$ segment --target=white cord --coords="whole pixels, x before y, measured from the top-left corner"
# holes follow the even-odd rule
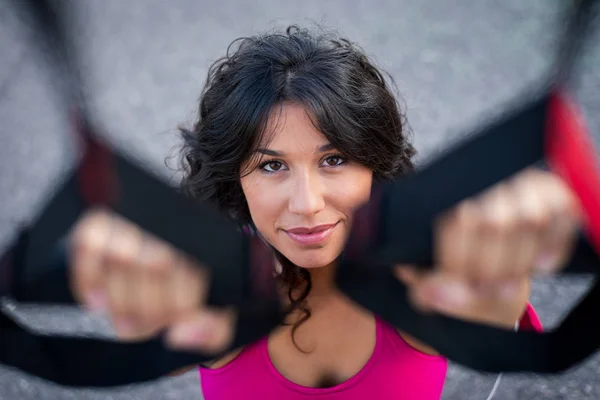
[[[491,400],[495,394],[498,388],[501,381],[502,375],[502,373],[499,373],[496,379],[492,389],[486,400]],[[518,331],[519,327],[519,322],[518,320],[515,324],[515,331]]]

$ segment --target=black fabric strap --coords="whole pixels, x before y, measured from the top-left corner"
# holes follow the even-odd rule
[[[548,100],[548,96],[544,95],[518,108],[512,115],[505,115],[479,132],[471,136],[469,140],[451,149],[433,163],[409,177],[386,187],[383,200],[385,217],[381,221],[382,247],[375,251],[384,262],[395,261],[417,262],[422,265],[433,265],[433,261],[430,257],[433,246],[432,230],[436,217],[464,199],[475,195],[492,185],[505,179],[544,158],[544,130]],[[403,229],[408,224],[412,229]]]
[[[548,141],[556,138],[548,134],[555,117],[548,114],[550,102],[556,98],[573,69],[576,54],[582,46],[583,35],[593,17],[594,0],[577,1],[556,65],[548,85],[535,93],[519,97],[527,99],[511,113],[503,116],[473,135],[415,174],[395,182],[374,187],[371,202],[358,212],[355,219],[356,226],[351,234],[346,255],[336,278],[341,289],[358,304],[380,315],[395,326],[427,343],[449,359],[474,369],[491,372],[526,372],[549,373],[561,372],[581,362],[595,352],[600,345],[600,326],[597,322],[597,311],[600,306],[600,289],[597,283],[557,329],[542,333],[520,332],[467,322],[439,315],[424,315],[415,311],[409,304],[404,286],[393,277],[391,268],[397,263],[412,263],[424,268],[433,267],[433,226],[437,217],[457,203],[547,157]],[[586,236],[582,233],[572,258],[563,273],[600,273],[600,261]],[[598,174],[596,170],[584,172],[597,180]],[[600,197],[595,206],[600,208]]]
[[[112,182],[116,195],[114,201],[103,204],[129,220],[175,246],[197,260],[210,271],[212,290],[209,303],[213,305],[240,305],[249,301],[246,274],[249,267],[249,236],[243,233],[239,227],[226,219],[211,206],[188,200],[158,179],[133,164],[117,153],[111,153],[115,168]],[[45,285],[49,274],[65,275],[64,271],[57,271],[58,266],[50,269],[52,253],[69,232],[70,228],[82,212],[92,204],[84,199],[79,180],[83,177],[79,168],[68,179],[31,227],[22,233],[18,246],[21,250],[19,274],[13,284],[27,284],[27,294],[18,287],[7,288],[12,296],[21,301],[41,301],[41,297],[35,298],[26,296],[38,296],[31,285]],[[88,179],[97,189],[98,181],[89,173]],[[59,268],[65,268],[66,259]]]
[[[227,351],[252,342],[267,334],[282,321],[284,314],[276,295],[272,274],[265,274],[264,269],[272,266],[267,263],[251,263],[257,267],[249,272],[250,262],[254,254],[264,252],[264,246],[257,237],[252,238],[215,219],[213,210],[190,211],[192,205],[177,197],[176,193],[160,182],[144,175],[132,165],[124,164],[123,182],[134,183],[119,194],[128,200],[119,203],[118,210],[134,222],[185,249],[185,245],[194,246],[194,242],[178,237],[194,238],[205,246],[197,258],[211,261],[207,264],[212,276],[213,294],[210,300],[213,305],[237,305],[239,315],[234,342],[220,354],[209,354],[174,352],[168,350],[160,337],[141,343],[130,344],[98,339],[41,335],[24,328],[5,315],[0,314],[0,362],[63,385],[93,387],[108,387],[157,379],[172,371],[193,364],[198,364],[222,355]],[[77,175],[73,175],[31,228],[22,231],[16,242],[4,255],[3,268],[10,269],[10,285],[5,285],[5,294],[21,302],[70,304],[75,302],[71,293],[68,263],[68,242],[63,238],[69,224],[65,220],[73,221],[82,210],[83,201],[77,190]],[[171,211],[160,213],[160,219],[144,214],[163,207]],[[234,248],[238,246],[234,253],[222,252],[223,248]],[[55,243],[51,249],[48,243]]]
[[[337,276],[338,285],[356,303],[378,314],[385,320],[407,333],[430,345],[454,362],[476,370],[495,373],[507,372],[559,373],[570,369],[596,352],[600,344],[600,326],[597,322],[597,311],[600,298],[600,288],[597,283],[585,297],[561,324],[559,328],[542,333],[527,332],[496,328],[486,325],[472,323],[436,314],[425,315],[414,310],[409,304],[405,287],[390,274],[374,274],[366,273],[363,267],[347,263]]]
[[[537,99],[527,103],[519,110],[507,116],[503,116],[442,156],[426,167],[405,179],[385,185],[377,186],[373,189],[378,199],[368,204],[370,217],[364,221],[378,220],[379,226],[370,237],[372,248],[363,253],[362,265],[369,265],[369,270],[373,271],[373,265],[387,268],[391,265],[401,263],[413,263],[425,268],[436,264],[432,258],[434,238],[433,229],[437,217],[461,201],[478,194],[489,187],[544,159],[545,137],[549,92]],[[577,261],[585,258],[577,252],[589,253],[591,249],[584,234],[579,238],[583,243],[577,247],[572,259],[560,274],[599,273],[596,265]]]
[[[438,316],[426,316],[416,313],[409,305],[402,285],[391,276],[389,266],[392,261],[416,262],[425,265],[431,260],[431,228],[433,219],[439,211],[543,158],[544,119],[549,91],[541,91],[539,96],[474,139],[416,174],[375,191],[372,201],[357,216],[357,221],[341,267],[336,278],[340,287],[349,297],[415,337],[431,345],[452,360],[469,367],[487,371],[557,372],[572,366],[596,351],[600,337],[593,309],[600,305],[596,286],[557,330],[540,334],[507,331]],[[192,203],[100,142],[94,133],[79,91],[80,86],[68,50],[52,53],[69,77],[65,98],[80,120],[78,132],[84,151],[82,162],[34,224],[19,236],[20,240],[5,253],[0,264],[1,295],[10,295],[18,300],[44,302],[71,301],[68,280],[68,260],[59,248],[69,228],[85,208],[98,203],[108,207],[198,259],[212,271],[211,303],[236,305],[241,313],[235,341],[230,348],[246,344],[267,333],[282,320],[283,315],[264,264],[253,262],[252,250],[261,247],[207,205]],[[159,337],[144,343],[128,344],[105,340],[40,335],[19,325],[7,316],[0,314],[0,362],[63,385],[80,386],[113,386],[156,379],[180,367],[201,362],[216,355],[186,354],[168,351]],[[50,49],[63,46],[67,35],[60,33],[65,26],[54,14],[48,1],[23,0],[17,3],[37,15],[39,32],[54,40]],[[573,261],[582,272],[597,264],[597,257],[583,238]],[[462,172],[467,174],[455,188],[449,180]],[[500,149],[509,152],[501,159],[490,158]]]
[[[264,251],[264,246],[258,238],[245,235],[238,226],[220,214],[210,205],[191,201],[148,172],[143,170],[104,143],[95,132],[87,112],[71,49],[67,42],[65,15],[49,1],[24,0],[15,5],[29,11],[35,22],[38,39],[47,45],[57,80],[67,78],[59,88],[75,123],[75,138],[83,151],[82,159],[32,224],[24,229],[0,259],[1,296],[9,296],[20,302],[51,303],[75,303],[70,289],[66,238],[74,222],[88,207],[99,206],[109,208],[193,257],[210,272],[211,286],[208,304],[215,306],[236,306],[238,312],[235,339],[224,352],[249,343],[268,333],[282,321],[284,314],[276,292],[272,273],[264,273],[271,263],[250,263],[255,253]],[[118,343],[105,340],[42,335],[23,328],[3,314],[0,327],[0,362],[64,385],[81,386],[111,386],[156,379],[170,371],[215,358],[218,354],[181,353],[168,351],[159,337],[147,342],[135,344]],[[129,367],[115,369],[115,362]]]
[[[124,343],[105,339],[85,338],[76,338],[57,335],[43,335],[35,333],[19,324],[4,314],[0,312],[0,362],[27,373],[65,386],[86,387],[111,387],[156,380],[178,369],[210,360],[222,356],[224,352],[212,354],[201,354],[173,351],[166,348],[162,335],[144,342]],[[281,315],[279,308],[274,308],[269,304],[242,307],[232,348],[236,348],[259,339],[280,321]]]
[[[405,288],[392,274],[393,265],[400,263],[416,263],[424,268],[434,265],[431,254],[433,246],[432,231],[436,216],[453,205],[510,176],[544,156],[545,113],[548,96],[543,96],[540,100],[527,104],[520,110],[483,130],[425,168],[406,179],[374,188],[371,202],[358,212],[348,246],[355,251],[347,253],[336,278],[339,287],[353,300],[405,332],[425,342],[453,361],[478,370],[490,372],[522,372],[555,373],[569,369],[595,352],[600,345],[600,326],[597,322],[597,310],[600,305],[600,288],[597,284],[557,329],[543,333],[519,332],[473,323],[439,315],[425,315],[414,310],[410,305]],[[585,237],[581,235],[571,259],[562,273],[600,273],[600,261]]]

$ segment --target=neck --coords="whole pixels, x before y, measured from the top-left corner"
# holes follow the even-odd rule
[[[308,298],[315,298],[327,296],[337,292],[334,284],[335,270],[338,263],[332,263],[323,267],[311,269],[309,271],[311,277],[312,287]]]
[[[322,267],[308,269],[311,280],[311,289],[306,299],[306,300],[311,308],[325,303],[329,303],[332,298],[339,295],[339,291],[336,287],[334,281],[337,265],[337,261],[335,261],[330,264]],[[288,302],[287,291],[286,289],[282,294],[282,299],[285,299],[284,302]],[[305,287],[304,286],[296,289],[298,295],[304,291]]]
[[[323,309],[329,309],[332,305],[338,303],[335,301],[339,296],[339,291],[334,283],[335,271],[338,263],[333,263],[323,267],[311,269],[309,270],[312,286],[310,291],[306,299],[308,307],[310,308],[313,313],[318,312]]]
[[[335,262],[324,267],[308,269],[311,279],[311,289],[306,299],[306,304],[313,316],[317,313],[325,310],[329,310],[337,304],[339,299],[343,298],[334,283],[335,271],[338,263]],[[303,318],[306,316],[302,310],[290,316],[291,323],[296,323],[298,318]],[[283,301],[287,303],[288,299],[287,294],[282,294]],[[304,289],[304,287],[298,289],[298,296]]]

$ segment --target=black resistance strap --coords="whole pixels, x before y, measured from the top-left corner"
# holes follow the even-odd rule
[[[421,315],[408,302],[403,284],[392,278],[390,266],[401,261],[430,266],[432,259],[432,225],[437,215],[462,200],[544,158],[569,183],[579,197],[590,220],[565,273],[597,272],[600,186],[593,152],[561,87],[576,53],[562,51],[550,83],[536,95],[520,96],[516,110],[506,114],[418,172],[386,185],[375,185],[370,203],[360,210],[337,277],[338,285],[349,297],[406,332],[427,343],[453,361],[478,370],[494,372],[515,371],[547,373],[567,370],[595,352],[600,342],[600,328],[591,317],[600,304],[596,285],[555,331],[540,333],[514,332],[437,315]],[[73,117],[75,135],[83,155],[76,167],[34,222],[24,229],[0,259],[0,294],[22,302],[74,304],[69,285],[67,235],[71,226],[89,206],[107,207],[197,259],[212,274],[209,305],[238,307],[240,315],[234,342],[222,353],[251,342],[269,333],[283,318],[284,313],[277,297],[270,263],[260,256],[266,250],[258,238],[248,235],[206,203],[192,202],[109,146],[99,136],[86,107],[74,49],[68,39],[75,37],[63,8],[47,0],[21,0],[12,2],[33,18],[38,46],[51,57],[52,70],[61,78],[58,89]],[[124,343],[109,340],[38,334],[0,312],[0,362],[36,376],[67,386],[106,387],[154,380],[184,366],[203,362],[219,355],[170,351],[163,344],[162,335],[144,342]],[[593,0],[577,2],[565,38],[565,50],[579,47],[592,14]]]

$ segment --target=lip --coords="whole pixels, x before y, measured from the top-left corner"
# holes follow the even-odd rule
[[[312,245],[319,244],[325,241],[334,231],[337,223],[332,224],[326,224],[313,227],[302,227],[284,230],[289,237],[293,240],[303,245]]]

